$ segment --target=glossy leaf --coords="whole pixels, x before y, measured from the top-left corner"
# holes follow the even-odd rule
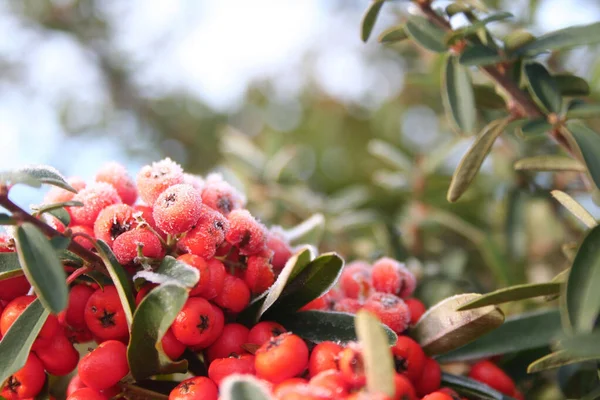
[[[469,35],[474,34],[483,29],[486,25],[490,23],[500,21],[514,16],[510,13],[506,12],[501,12],[496,14],[491,15],[481,20],[473,22],[472,24],[465,27],[454,30],[448,33],[445,40],[446,44],[452,44],[458,40],[466,37]]]
[[[403,25],[399,25],[401,26],[396,26],[389,28],[384,31],[379,35],[378,40],[381,43],[394,43],[408,39],[408,35]]]
[[[77,194],[77,192],[72,186],[68,184],[63,176],[53,167],[41,165],[31,165],[9,171],[0,172],[0,182],[9,182],[12,184],[22,183],[34,187],[38,187],[42,184],[47,184],[59,187],[72,192]]]
[[[483,162],[487,156],[491,148],[495,141],[502,133],[507,124],[507,120],[496,120],[487,125],[479,135],[463,157],[453,175],[447,195],[448,202],[454,202],[458,200],[467,189],[477,174]]]
[[[277,316],[276,321],[280,323],[288,329],[304,339],[315,343],[319,343],[323,341],[332,341],[345,343],[358,340],[355,329],[355,322],[353,314],[338,312],[309,310]],[[396,342],[397,336],[391,329],[384,325],[382,325],[387,337],[388,343],[391,345]]]
[[[563,338],[560,343],[562,348],[568,351],[572,355],[576,357],[593,357],[596,359],[600,359],[600,331],[595,331],[588,334],[580,334],[570,337]]]
[[[562,96],[588,96],[590,93],[590,89],[589,85],[586,80],[580,77],[574,75],[568,74],[555,74],[554,77],[555,81]]]
[[[370,5],[362,20],[361,37],[362,41],[366,42],[370,36],[377,19],[385,0],[374,0]]]
[[[574,121],[567,122],[567,129],[580,151],[583,159],[592,178],[597,188],[600,188],[600,135],[585,125]]]
[[[567,281],[566,294],[567,307],[569,320],[571,324],[576,332],[586,333],[591,332],[600,311],[600,278],[600,226],[596,226],[590,230],[582,242],[576,255]]]
[[[4,213],[0,213],[0,225],[14,225],[16,222],[16,220],[12,217],[9,215]]]
[[[131,327],[133,319],[133,311],[135,308],[135,303],[131,285],[127,274],[121,265],[120,265],[110,247],[103,240],[97,240],[96,242],[98,253],[105,265],[116,288],[124,311],[128,326]]]
[[[535,361],[528,366],[527,371],[529,373],[534,373],[538,372],[557,368],[563,366],[578,363],[595,359],[595,356],[587,356],[577,357],[564,350],[559,350],[554,352]]]
[[[597,221],[585,208],[568,194],[559,190],[551,191],[552,196],[564,206],[568,210],[584,224],[589,228],[592,228],[597,225]]]
[[[441,362],[469,361],[483,359],[503,354],[508,354],[547,346],[560,337],[563,333],[559,310],[555,309],[550,309],[508,317],[501,326],[476,340],[462,347],[439,356],[437,360]]]
[[[19,261],[28,280],[34,288],[42,304],[51,312],[56,314],[65,309],[68,303],[68,288],[66,284],[66,277],[63,266],[50,242],[36,226],[30,223],[26,222],[16,228],[15,233],[15,239]]]
[[[506,51],[510,53],[514,52],[518,49],[534,40],[535,40],[535,36],[528,32],[523,30],[516,30],[511,32],[503,39],[505,46]]]
[[[387,340],[386,335],[379,320],[376,316],[365,310],[360,310],[356,313],[355,320],[356,332],[362,349],[362,353],[365,366],[366,384],[368,391],[375,393],[383,393],[391,397],[395,394],[394,373],[395,375],[394,361]]]
[[[447,52],[447,47],[444,40],[445,36],[445,31],[430,21],[426,18],[419,16],[412,15],[408,17],[406,24],[405,29],[409,36],[419,45],[428,50],[440,53]]]
[[[514,165],[515,170],[544,171],[566,171],[585,172],[586,170],[585,165],[575,159],[569,157],[553,155],[545,155],[541,156],[537,156],[525,158],[517,161]]]
[[[518,54],[533,54],[548,50],[560,50],[579,46],[592,44],[600,42],[600,22],[587,25],[574,26],[548,33],[539,37],[535,40],[518,49]]]
[[[60,221],[63,225],[68,226],[70,225],[71,219],[70,215],[66,209],[62,208],[57,208],[49,211],[47,212],[50,214]]]
[[[447,386],[457,391],[459,394],[483,400],[513,400],[513,398],[505,395],[480,382],[474,380],[463,376],[454,375],[444,372],[442,374],[442,385]]]
[[[461,306],[481,296],[473,293],[453,296],[445,299],[429,309],[421,318],[413,330],[413,335],[427,354],[432,355],[442,354],[463,346],[499,327],[504,322],[504,316],[501,310],[494,306],[489,306],[467,311],[455,311]]]
[[[521,135],[526,139],[530,139],[539,137],[544,135],[552,129],[552,125],[544,118],[536,118],[528,121],[521,125],[519,129]]]
[[[550,295],[559,293],[560,289],[560,283],[550,282],[545,283],[527,284],[516,285],[500,289],[490,293],[485,294],[463,305],[456,310],[460,311],[469,310],[491,305],[496,305],[508,302]]]
[[[147,281],[158,284],[169,283],[175,283],[185,288],[190,289],[194,287],[198,282],[200,278],[199,271],[195,268],[190,266],[183,262],[177,260],[171,256],[166,256],[162,261],[156,271],[140,271],[134,276],[134,280],[141,278]]]
[[[325,220],[324,216],[319,213],[313,215],[309,218],[292,228],[284,231],[284,235],[291,244],[318,244],[320,241],[324,232]]]
[[[562,99],[558,85],[555,80],[541,63],[532,62],[524,65],[524,73],[527,83],[528,90],[534,100],[540,107],[549,112],[560,113],[562,105]]]
[[[258,379],[249,375],[234,375],[229,376],[223,380],[220,386],[220,397],[223,400],[271,400],[270,391],[267,386]]]
[[[475,99],[470,75],[467,68],[459,64],[458,59],[454,56],[448,56],[443,73],[443,81],[442,94],[445,107],[452,122],[459,131],[467,133],[474,133],[476,122],[476,114]]]
[[[567,119],[584,118],[597,118],[600,114],[600,104],[596,103],[593,104],[589,103],[575,103],[570,106],[566,114]]]
[[[6,279],[17,276],[22,275],[23,271],[19,262],[18,254],[15,252],[11,252],[7,253],[0,253],[0,280]]]
[[[475,84],[473,87],[475,99],[475,103],[478,108],[494,109],[495,110],[500,109],[504,109],[506,106],[505,100],[497,93],[493,87],[486,85],[482,85]]]
[[[187,361],[174,362],[168,358],[162,349],[161,340],[188,298],[188,293],[185,287],[173,282],[164,283],[150,291],[139,304],[133,316],[133,322],[131,328],[131,339],[129,343],[127,354],[129,364],[132,375],[138,381],[159,374],[167,374],[187,371]]]
[[[0,364],[0,382],[3,382],[25,365],[28,356],[33,343],[44,324],[49,314],[40,301],[36,299],[32,302],[14,322],[4,336],[0,342],[0,357],[2,361]]]
[[[491,65],[499,63],[505,61],[505,58],[499,54],[495,49],[482,45],[474,45],[466,48],[461,54],[459,58],[460,64],[466,66],[480,66]]]

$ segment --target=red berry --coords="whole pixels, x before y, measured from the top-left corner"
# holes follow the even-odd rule
[[[217,358],[211,362],[208,371],[208,377],[218,385],[228,376],[234,374],[249,374],[253,375],[255,372],[255,356],[248,354],[238,355],[225,358]]]
[[[140,171],[137,177],[137,183],[139,194],[142,200],[149,205],[153,205],[156,200],[164,190],[173,185],[183,183],[184,179],[182,167],[168,158],[162,160],[143,167]]]
[[[199,297],[193,297],[188,299],[182,309],[176,317],[171,328],[176,338],[182,343],[189,346],[196,346],[204,342],[207,338],[214,334],[214,330],[222,331],[223,325],[219,328],[215,322],[216,314],[221,311],[212,306],[207,300]]]
[[[133,207],[135,211],[135,216],[140,216],[138,215],[141,211],[141,216],[146,223],[156,232],[164,239],[166,239],[167,235],[159,229],[154,220],[153,213],[153,209],[151,206],[141,205],[134,205]]]
[[[118,261],[124,265],[133,262],[138,255],[138,246],[141,246],[143,256],[151,258],[161,258],[164,253],[161,242],[157,236],[149,230],[141,228],[129,231],[122,234],[116,238],[113,244],[113,250]]]
[[[515,392],[515,385],[513,380],[500,368],[492,362],[485,360],[486,361],[481,361],[473,365],[469,374],[469,377],[483,383],[500,392],[510,396]]]
[[[205,183],[203,178],[200,176],[187,173],[184,173],[184,183],[187,184],[191,185],[197,190],[201,193],[204,188]]]
[[[111,162],[106,164],[97,172],[95,180],[98,182],[104,182],[112,185],[116,190],[124,204],[133,205],[137,198],[137,189],[135,183],[128,173],[124,166],[115,162]]]
[[[364,308],[372,312],[385,324],[397,333],[401,333],[408,327],[410,320],[410,312],[403,300],[393,294],[383,293],[373,293],[367,300],[365,303]]]
[[[135,299],[136,306],[140,306],[139,305],[143,299],[154,287],[158,286],[157,284],[149,283],[145,283],[140,289],[137,293]]]
[[[287,385],[278,390],[276,400],[330,400],[334,399],[333,394],[330,390],[322,387],[312,386],[304,383],[295,383],[297,384]],[[348,399],[351,397],[346,397],[343,399]]]
[[[186,348],[186,346],[178,340],[173,333],[171,329],[168,329],[161,341],[161,344],[164,352],[171,360],[175,360],[179,359],[184,352]]]
[[[77,390],[83,388],[87,387],[83,382],[77,373],[71,378],[66,390],[66,395],[68,396],[70,395]]]
[[[170,187],[161,193],[153,205],[153,215],[156,225],[164,232],[168,234],[175,235],[186,232],[194,226],[200,217],[201,213],[201,198],[199,193],[193,186],[186,184],[178,184]]]
[[[400,373],[406,375],[411,382],[416,382],[421,376],[425,363],[426,356],[419,344],[408,336],[398,336],[396,344],[392,347],[392,351],[394,358],[396,370]]]
[[[132,215],[136,212],[134,208],[126,204],[116,204],[107,207],[100,212],[94,224],[94,234],[96,239],[105,241],[112,248],[115,239],[124,233],[134,229],[137,225],[136,218]]]
[[[253,326],[249,331],[247,341],[251,344],[262,345],[267,342],[272,338],[280,335],[286,332],[286,329],[281,325],[275,322],[269,321],[262,321]]]
[[[0,318],[0,334],[4,337],[14,322],[36,298],[30,295],[26,296],[21,296],[14,299],[6,305]],[[60,332],[60,326],[57,317],[49,314],[33,345],[34,350],[44,347],[50,344],[56,334]]]
[[[246,210],[233,210],[228,216],[229,225],[229,230],[226,234],[226,239],[228,243],[238,247],[241,255],[252,255],[260,252],[265,248],[266,242],[266,232],[264,226],[254,219],[250,213]]]
[[[273,383],[278,383],[302,373],[307,368],[309,352],[306,343],[299,337],[290,333],[285,333],[273,338],[272,338],[258,349],[255,354],[255,366],[258,377]]]
[[[347,395],[350,388],[348,384],[344,378],[342,373],[337,370],[325,370],[312,377],[309,382],[309,385],[324,388],[330,391],[337,398],[341,398]]]
[[[410,400],[417,400],[417,397],[415,393],[415,390],[411,381],[404,376],[400,374],[395,374],[394,376],[395,392],[394,399],[405,400],[403,399]]]
[[[195,351],[203,350],[213,344],[221,334],[224,327],[225,317],[221,309],[215,305],[211,304],[215,318],[214,319],[214,328],[201,342],[196,345],[190,348]]]
[[[454,391],[454,390],[447,387],[442,387],[444,388],[441,388],[437,391],[433,393],[443,393],[448,395],[453,399],[457,399],[460,397],[457,392]]]
[[[194,400],[198,399],[207,400],[218,400],[218,391],[217,387],[213,381],[206,377],[198,376],[183,381],[170,392],[169,396],[169,400]]]
[[[101,289],[96,290],[89,298],[85,306],[84,319],[89,330],[100,340],[122,340],[128,338],[128,329],[125,314],[115,285],[108,285]]]
[[[209,265],[204,258],[191,254],[183,254],[176,259],[198,270],[200,277],[198,282],[190,292],[189,295],[192,296],[199,296],[203,293],[205,293],[208,291],[210,284],[210,270]],[[224,275],[223,278],[224,281]]]
[[[362,261],[356,261],[347,265],[344,269],[340,277],[340,287],[344,295],[349,298],[356,299],[361,299],[367,297],[371,290],[371,273],[369,264]]]
[[[337,366],[338,354],[344,349],[339,345],[330,341],[325,341],[316,345],[312,351],[309,361],[309,375],[312,377],[323,371],[330,370],[335,370],[339,367]]]
[[[274,388],[272,391],[276,398],[279,399],[282,394],[286,392],[290,388],[295,388],[299,386],[297,385],[307,386],[308,382],[307,380],[299,377],[295,377],[293,378],[287,379],[280,383],[274,386]]]
[[[225,240],[225,236],[229,229],[229,222],[224,216],[204,205],[202,205],[199,218],[195,222],[195,226],[186,234],[184,238],[179,241],[179,246],[186,251],[206,259],[214,257],[218,248],[222,245]]]
[[[249,303],[251,295],[248,287],[245,282],[241,279],[231,275],[226,275],[222,291],[214,300],[216,304],[217,304],[226,310],[235,313],[241,312]]]
[[[95,349],[83,357],[80,362],[78,368],[78,374],[85,385],[91,388],[98,390],[108,389],[116,384],[129,373],[129,368],[127,360],[127,348],[122,342],[114,340],[109,340],[102,343]]]
[[[72,200],[76,193],[57,187],[52,187],[44,197],[43,204],[53,204],[57,203],[66,202]],[[80,191],[86,187],[86,184],[84,180],[78,177],[72,177],[66,180],[75,190]]]
[[[406,298],[413,294],[416,287],[416,280],[413,274],[402,264],[397,261],[390,258],[385,257],[376,261],[373,265],[371,272],[373,286],[376,291],[381,292],[394,294],[402,298]]]
[[[237,323],[231,323],[225,325],[221,334],[213,344],[206,350],[206,357],[209,362],[218,358],[224,358],[232,356],[244,354],[246,352],[241,346],[248,343],[248,339],[249,329],[242,325]]]
[[[313,300],[305,305],[301,308],[300,307],[300,311],[317,310],[326,310],[329,308],[329,304],[328,304],[326,295],[323,295]]]
[[[88,387],[84,387],[77,390],[71,393],[67,398],[67,400],[109,400],[110,398],[99,391]]]
[[[348,383],[354,387],[358,388],[364,386],[366,382],[364,362],[361,351],[355,346],[348,346],[339,353],[338,361],[339,369]]]
[[[69,294],[68,306],[65,312],[65,322],[69,325],[75,328],[82,329],[87,328],[85,321],[85,310],[88,299],[90,298],[95,291],[88,285],[82,284],[78,284],[71,287]]]
[[[221,175],[212,174],[207,177],[202,192],[202,200],[204,204],[226,216],[233,210],[242,208],[245,204],[245,200],[244,196],[228,183],[222,179]]]
[[[415,389],[418,396],[424,396],[433,392],[440,388],[441,380],[441,370],[439,364],[434,359],[427,357],[424,366],[422,374],[418,381],[414,382]]]
[[[92,228],[88,226],[80,225],[70,226],[70,229],[74,237],[73,241],[77,243],[86,249],[90,250],[94,249],[94,243],[89,239],[86,236],[94,238],[94,232]]]
[[[257,295],[266,291],[274,282],[275,278],[273,270],[268,258],[266,258],[259,256],[249,256],[247,262],[247,266],[243,273],[243,278],[250,289],[252,294]]]
[[[72,200],[82,202],[84,205],[80,207],[68,207],[73,225],[84,225],[92,227],[101,211],[110,205],[117,204],[122,202],[116,190],[112,185],[102,182],[95,182],[87,186],[74,196]]]
[[[8,302],[18,297],[26,295],[31,287],[27,279],[24,275],[16,277],[0,280],[0,300],[6,301]]]
[[[208,265],[210,272],[210,278],[209,282],[208,287],[199,294],[201,296],[207,299],[213,299],[219,295],[220,295],[223,290],[224,285],[227,274],[223,263],[216,259],[212,259],[208,261]]]
[[[417,323],[421,317],[426,311],[426,307],[422,302],[417,299],[413,298],[409,298],[404,300],[409,309],[410,313],[410,325],[413,325]]]
[[[63,334],[57,334],[52,339],[48,345],[35,351],[36,354],[42,363],[46,371],[52,375],[61,376],[68,374],[75,369],[79,360],[79,354],[67,337]]]
[[[453,400],[453,397],[443,392],[437,391],[432,393],[431,393],[423,397],[422,400]]]
[[[8,378],[4,384],[0,393],[6,400],[33,398],[41,391],[44,385],[46,377],[42,363],[36,355],[32,353],[30,353],[24,366]]]
[[[288,260],[292,255],[292,251],[290,246],[283,236],[283,235],[278,233],[271,230],[268,234],[267,247],[274,252],[272,259],[272,263],[273,269],[278,271],[282,269],[285,265]]]
[[[350,298],[343,298],[335,303],[333,310],[338,312],[355,313],[365,305],[360,301],[356,299]]]

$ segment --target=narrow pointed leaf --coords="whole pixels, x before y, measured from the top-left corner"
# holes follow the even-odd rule
[[[403,25],[399,25],[401,26],[396,26],[389,28],[381,33],[379,37],[378,36],[378,41],[382,43],[394,43],[408,39],[408,35]]]
[[[514,165],[515,170],[544,171],[566,171],[585,172],[586,170],[585,165],[575,159],[563,156],[549,155],[545,155],[541,156],[537,156],[525,158],[517,161]]]
[[[478,136],[467,152],[463,157],[453,175],[448,192],[447,197],[448,201],[453,202],[457,201],[467,189],[477,174],[482,164],[492,147],[495,141],[502,133],[507,124],[507,120],[496,120],[487,125]]]
[[[577,122],[569,121],[567,124],[567,129],[570,134],[577,145],[589,172],[597,188],[600,188],[600,135],[585,125]]]
[[[188,298],[188,292],[186,288],[173,282],[162,284],[149,292],[140,303],[135,312],[131,329],[131,339],[129,343],[127,354],[129,364],[132,375],[138,381],[159,374],[167,374],[187,371],[187,361],[174,362],[168,358],[162,349],[161,340]]]
[[[374,0],[370,5],[362,20],[361,37],[362,41],[366,42],[369,38],[385,0]]]
[[[583,206],[570,196],[566,193],[559,190],[553,190],[551,193],[554,198],[558,201],[566,208],[583,223],[589,228],[592,228],[597,225],[597,221]]]
[[[537,138],[543,136],[552,129],[552,125],[544,118],[538,118],[527,121],[519,127],[519,131],[521,135],[524,139],[532,139]]]
[[[421,318],[413,330],[413,335],[427,354],[432,355],[442,354],[463,346],[499,327],[504,322],[504,316],[500,309],[494,306],[489,306],[467,311],[455,311],[461,306],[479,297],[479,294],[463,294],[447,298],[429,309]]]
[[[8,253],[0,253],[0,280],[6,279],[17,276],[22,275],[23,271],[19,262],[18,254],[15,252]]]
[[[460,394],[465,396],[469,396],[473,398],[484,400],[514,400],[513,398],[505,395],[497,391],[482,383],[466,377],[450,374],[446,372],[442,372],[442,385],[447,386],[455,390]]]
[[[447,52],[447,47],[444,40],[445,36],[445,31],[424,17],[411,15],[408,19],[406,23],[405,29],[409,36],[419,45],[428,50],[440,53]]]
[[[527,371],[529,373],[534,373],[547,370],[554,369],[564,366],[596,359],[594,356],[587,356],[577,357],[564,350],[558,350],[533,362],[528,366]]]
[[[365,365],[366,384],[369,392],[376,393],[383,393],[391,397],[395,394],[394,373],[395,375],[394,363],[387,340],[386,335],[379,320],[372,314],[365,310],[361,310],[356,313],[355,322],[357,336],[361,345],[363,358]]]
[[[175,283],[189,289],[193,288],[200,279],[200,275],[197,269],[190,266],[183,262],[177,260],[171,256],[166,256],[161,263],[159,267],[156,271],[147,271],[143,270],[138,272],[134,277],[134,281],[139,278],[142,278],[147,281],[158,284],[169,283]]]
[[[560,113],[562,105],[562,99],[558,85],[555,80],[541,63],[532,62],[524,65],[524,71],[529,91],[533,99],[540,107],[549,112]]]
[[[270,392],[267,386],[258,379],[249,375],[238,375],[234,374],[229,376],[223,380],[220,386],[220,397],[223,400],[271,400]]]
[[[462,347],[444,354],[436,358],[440,362],[448,362],[467,361],[483,359],[503,354],[509,354],[527,350],[546,347],[559,338],[563,333],[559,310],[551,309],[530,313],[515,315],[507,318],[501,326],[476,340]]]
[[[468,69],[458,63],[458,59],[454,56],[448,56],[443,74],[443,83],[442,93],[445,107],[451,120],[459,131],[466,133],[474,133],[476,122],[476,114],[475,99],[470,75]]]
[[[473,45],[464,50],[459,57],[459,61],[461,65],[468,66],[481,66],[497,64],[497,63],[505,61],[505,58],[499,54],[495,49],[482,45]]]
[[[50,212],[50,211],[58,209],[62,209],[66,207],[80,207],[85,205],[82,202],[78,201],[67,201],[63,202],[48,204],[44,204],[35,208],[35,210],[36,214],[40,215],[46,212]]]
[[[53,167],[41,165],[31,165],[9,171],[0,172],[0,182],[11,182],[11,184],[22,183],[34,187],[38,187],[42,184],[47,184],[59,187],[72,192],[77,194],[77,192],[72,186],[68,184],[63,176]]]
[[[590,93],[590,89],[589,85],[586,80],[580,77],[574,75],[566,74],[555,74],[554,78],[562,96],[588,96]]]
[[[594,103],[596,104],[586,103],[576,103],[570,106],[566,114],[567,119],[584,118],[597,118],[600,114],[600,104]]]
[[[291,244],[313,244],[317,245],[320,241],[324,232],[325,220],[324,215],[318,213],[292,228],[285,231],[284,235]]]
[[[285,326],[287,330],[291,331],[304,339],[315,343],[319,343],[323,341],[331,341],[345,343],[358,340],[355,329],[355,316],[349,313],[311,310],[309,311],[302,311],[285,315],[279,315],[275,320]],[[382,326],[386,334],[388,344],[393,345],[397,339],[397,335],[389,328],[382,324]]]
[[[0,383],[2,383],[25,365],[33,343],[44,324],[49,314],[40,301],[36,299],[32,302],[14,322],[4,336],[0,342],[0,358],[2,361],[0,364]]]
[[[499,21],[510,18],[513,16],[511,13],[505,12],[501,12],[496,14],[491,15],[479,21],[477,21],[465,27],[451,31],[446,35],[445,41],[447,44],[451,44],[460,39],[472,34],[476,33],[490,23]]]
[[[600,272],[600,226],[596,226],[589,231],[579,248],[576,255],[568,278],[566,290],[566,298],[569,320],[576,332],[585,333],[591,332],[600,311]]]
[[[587,25],[574,26],[548,33],[539,37],[535,40],[518,49],[518,54],[534,54],[548,50],[561,50],[584,45],[588,45],[600,42],[600,21]]]
[[[0,213],[0,225],[12,225],[16,224],[16,220],[12,217],[9,215],[4,213]]]
[[[496,305],[508,302],[556,294],[560,292],[560,283],[550,282],[545,283],[533,284],[522,284],[500,289],[490,293],[485,294],[480,297],[461,306],[458,310],[459,311],[469,310],[491,305]]]
[[[66,277],[63,266],[50,242],[38,228],[30,223],[24,223],[17,227],[15,233],[15,239],[19,261],[28,280],[34,288],[42,304],[51,312],[56,314],[63,310],[67,307],[68,299],[68,289],[66,283]]]

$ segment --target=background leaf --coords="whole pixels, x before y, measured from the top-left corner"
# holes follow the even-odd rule
[[[490,305],[496,305],[508,302],[543,296],[551,295],[559,293],[561,284],[557,282],[546,282],[548,283],[526,284],[517,285],[504,288],[485,294],[478,298],[463,305],[457,309],[459,311],[468,310]]]
[[[370,36],[377,19],[385,0],[374,0],[370,5],[362,20],[361,39],[366,42]]]
[[[420,16],[412,15],[408,17],[406,24],[405,29],[409,36],[418,44],[428,50],[440,53],[447,51],[447,47],[445,43],[445,31],[425,18]]]
[[[470,75],[468,69],[461,65],[456,56],[449,56],[446,61],[445,68],[443,74],[443,85],[442,92],[444,103],[451,119],[457,128],[462,132],[469,134],[474,132],[476,123],[476,114],[475,99]]]
[[[568,74],[555,74],[554,79],[562,96],[588,96],[590,93],[590,89],[589,85],[586,80],[580,77],[574,75]]]
[[[8,253],[0,253],[0,280],[7,279],[16,276],[22,275],[23,271],[20,265],[18,255],[16,252],[12,252]]]
[[[589,172],[597,188],[600,188],[600,136],[594,131],[585,125],[574,121],[569,121],[567,124],[567,130],[570,134],[578,147]]]
[[[550,192],[554,198],[558,201],[583,223],[589,228],[592,228],[597,225],[596,219],[580,204],[574,199],[566,193],[559,190],[554,190]]]
[[[469,47],[468,47],[463,51],[459,57],[459,64],[466,66],[482,66],[496,64],[505,61],[505,58],[499,54],[495,49],[482,45],[474,45]]]
[[[0,172],[0,181],[9,181],[13,184],[18,183],[23,183],[35,187],[39,187],[42,183],[56,186],[75,193],[78,193],[72,186],[67,183],[65,179],[54,167],[41,165],[31,165],[9,171]]]
[[[600,104],[595,104],[578,102],[570,105],[568,110],[566,114],[567,119],[584,118],[597,118],[600,114]]]
[[[576,357],[572,355],[568,352],[564,350],[559,350],[541,358],[535,361],[529,365],[527,371],[530,373],[534,373],[551,369],[559,368],[559,367],[585,361],[593,360],[595,356],[591,356]]]
[[[290,229],[284,231],[284,235],[291,244],[318,244],[324,232],[325,220],[324,215],[317,213],[301,223]]]
[[[522,136],[526,139],[530,139],[537,138],[543,136],[552,129],[552,125],[544,118],[536,118],[538,119],[533,119],[526,122],[519,127],[519,130]]]
[[[559,88],[556,82],[545,67],[541,63],[532,62],[524,65],[524,75],[528,85],[528,89],[532,97],[539,106],[549,112],[560,113],[562,106],[562,100]]]
[[[444,372],[442,374],[442,385],[454,389],[462,395],[471,396],[478,399],[505,400],[511,400],[514,398],[504,395],[484,384],[466,377],[454,375]]]
[[[585,165],[575,159],[563,156],[544,155],[542,156],[537,156],[525,158],[517,161],[514,165],[515,170],[546,171],[568,171],[585,172],[586,170]]]
[[[381,43],[394,43],[408,39],[408,35],[405,30],[404,25],[399,25],[401,26],[396,26],[389,28],[384,31],[379,35],[378,40]]]
[[[540,36],[536,40],[529,43],[517,50],[519,54],[533,54],[547,50],[560,50],[583,45],[588,45],[600,42],[600,22],[587,25],[575,26],[562,29]]]
[[[223,380],[220,386],[220,394],[223,400],[271,400],[270,391],[262,382],[253,376],[245,375],[239,375],[235,374],[229,376]]]

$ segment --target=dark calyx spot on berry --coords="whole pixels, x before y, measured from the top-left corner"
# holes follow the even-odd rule
[[[209,317],[205,315],[201,315],[200,317],[200,321],[198,325],[195,326],[202,332],[210,327],[210,322]]]
[[[224,225],[222,221],[217,220],[217,221],[214,222],[214,227],[219,230],[222,231],[224,230]]]
[[[285,332],[280,329],[281,328],[276,327],[271,330],[272,336],[278,336]]]
[[[226,214],[230,213],[232,210],[232,203],[229,197],[227,196],[220,196],[217,201],[216,204],[217,208],[221,211]]]
[[[193,382],[182,382],[179,386],[179,392],[182,394],[186,394],[190,393],[191,389],[191,387],[195,385],[195,383]]]
[[[248,230],[246,230],[243,235],[241,241],[240,241],[238,246],[241,248],[245,247],[246,246],[250,243],[251,237],[251,232]]]
[[[107,328],[116,325],[114,318],[115,313],[113,312],[109,312],[105,309],[103,310],[103,314],[102,316],[98,318],[101,323],[103,327]]]
[[[408,370],[408,362],[406,358],[402,357],[394,357],[394,362],[396,371],[400,373],[404,372]]]
[[[269,341],[267,346],[266,349],[268,351],[274,348],[277,348],[281,343],[282,339],[278,337],[271,337]]]
[[[393,296],[384,296],[380,301],[382,305],[386,308],[391,308],[397,306],[399,302],[399,300],[397,297]]]
[[[410,396],[406,394],[404,394],[403,396],[402,394],[401,400],[411,400]]]
[[[171,193],[167,195],[164,202],[164,206],[167,208],[176,203],[177,199],[177,195],[175,193]]]
[[[115,219],[111,225],[109,232],[111,239],[115,240],[117,237],[131,229],[131,225],[129,222],[123,221],[122,223],[118,221]]]
[[[8,380],[6,385],[7,389],[15,393],[17,393],[18,388],[21,386],[21,382],[16,378],[14,376],[10,376]]]

